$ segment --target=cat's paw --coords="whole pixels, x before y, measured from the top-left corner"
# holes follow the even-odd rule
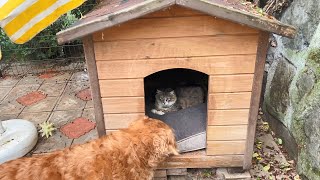
[[[161,111],[157,111],[157,114],[160,115],[164,115],[165,113]]]
[[[152,109],[151,112],[155,114],[157,114],[157,110],[156,109]]]
[[[162,115],[166,114],[165,113],[161,111],[155,110],[157,109],[152,109],[151,112],[155,114]]]

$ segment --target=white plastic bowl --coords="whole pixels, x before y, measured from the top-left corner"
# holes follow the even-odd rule
[[[11,160],[21,157],[27,154],[36,145],[38,138],[37,130],[33,123],[26,120],[18,119],[14,119],[10,120],[2,121],[2,124],[5,130],[5,132],[1,134],[0,135],[0,164],[5,162]]]

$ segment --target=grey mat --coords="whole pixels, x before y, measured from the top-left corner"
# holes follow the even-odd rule
[[[163,121],[173,128],[175,132],[176,138],[180,152],[185,152],[197,150],[205,148],[206,144],[206,127],[207,111],[207,107],[205,103],[199,105],[185,109],[175,112],[166,113],[165,115],[159,115],[151,113],[149,109],[147,115],[152,118],[159,119]]]

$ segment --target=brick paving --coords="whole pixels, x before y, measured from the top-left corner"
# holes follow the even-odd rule
[[[49,152],[67,147],[76,144],[80,144],[97,137],[97,133],[93,111],[93,107],[91,98],[88,74],[85,72],[76,72],[72,73],[66,72],[63,73],[49,72],[38,76],[34,75],[28,75],[20,78],[16,77],[6,77],[2,79],[0,77],[0,120],[5,120],[17,118],[29,120],[39,129],[39,124],[48,121],[52,122],[57,129],[52,136],[47,139],[40,136],[37,144],[32,153],[36,154]],[[69,127],[74,124],[74,120],[76,127],[75,132],[72,128],[66,130],[69,132],[73,130],[76,135],[68,137],[60,131],[63,126]]]

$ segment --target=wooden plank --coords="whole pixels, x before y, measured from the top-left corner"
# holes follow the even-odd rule
[[[130,113],[126,114],[104,114],[105,124],[105,129],[118,129],[127,128],[130,123],[136,120],[144,117],[144,113]]]
[[[208,125],[243,125],[248,124],[249,109],[236,109],[232,110],[228,109],[229,110],[209,110],[208,113]]]
[[[187,173],[188,173],[186,168],[180,168],[178,169],[168,169],[167,171],[167,175],[176,176],[187,175]]]
[[[154,178],[164,178],[165,177],[166,179],[167,175],[167,171],[164,169],[157,169],[159,170],[155,170],[154,174]]]
[[[109,135],[110,133],[118,131],[119,130],[105,130],[106,135]]]
[[[245,146],[246,142],[244,141],[207,141],[207,147],[206,149],[207,155],[225,155],[244,154]]]
[[[259,37],[259,47],[257,53],[256,63],[255,67],[256,67],[254,75],[253,87],[251,100],[249,116],[248,130],[246,147],[245,156],[245,160],[243,166],[244,169],[250,169],[252,162],[252,158],[254,141],[255,137],[256,123],[258,112],[260,99],[261,91],[263,80],[265,61],[267,54],[269,43],[269,33],[261,31]]]
[[[174,0],[153,0],[151,1],[138,1],[132,3],[126,10],[122,11],[115,11],[114,13],[106,14],[101,14],[96,17],[88,16],[92,18],[88,22],[85,17],[76,24],[78,25],[74,25],[70,28],[57,33],[57,40],[59,44],[62,44],[78,38],[83,37],[101,30],[127,21],[133,19],[137,18],[156,11],[170,6],[176,3]],[[105,3],[106,5],[110,5],[109,3]],[[133,6],[134,8],[130,7]],[[101,8],[96,8],[99,9]]]
[[[209,94],[208,104],[208,108],[209,110],[222,109],[229,109],[246,108],[246,109],[250,107],[251,92],[241,92],[237,93],[221,93]]]
[[[246,91],[244,92],[252,91],[253,75],[254,74],[244,74],[242,75],[226,75],[210,76],[209,83],[210,89],[209,87],[210,91],[209,93],[224,92],[241,92]]]
[[[99,81],[100,87],[101,97],[107,97],[126,96],[144,96],[144,83],[143,79],[118,79],[114,80],[101,80]]]
[[[99,138],[100,137],[104,135],[105,135],[105,128],[103,116],[103,112],[101,100],[101,96],[100,91],[98,78],[97,69],[94,52],[94,48],[92,39],[92,35],[87,37],[83,38],[82,42],[83,41],[85,56],[86,61],[89,75],[90,82],[90,86],[92,94],[94,110],[95,119],[98,133]]]
[[[105,114],[112,113],[144,113],[145,109],[145,106],[144,97],[117,97],[113,98],[102,98],[102,101],[103,111]]]
[[[196,156],[198,155],[190,156],[185,156],[181,155],[179,156],[174,156],[167,159],[167,161],[159,165],[158,168],[172,169],[179,168],[204,168],[223,167],[240,167],[243,163],[243,155],[231,155],[211,156]]]
[[[196,11],[189,9],[181,7],[181,6],[174,5],[167,8],[151,13],[146,15],[140,18],[154,18],[173,17],[177,17],[194,16],[200,16],[205,14],[198,11]]]
[[[247,125],[232,125],[228,126],[208,126],[207,129],[207,141],[211,141],[209,140],[215,141],[234,140],[244,140],[246,139],[247,131]]]
[[[257,50],[257,35],[247,35],[245,36],[209,36],[193,37],[171,38],[149,39],[130,40],[106,42],[94,42],[95,50],[96,60],[102,60],[106,61],[113,60],[126,60],[139,59],[162,58],[180,57],[203,56],[228,55],[251,54],[255,54]]]
[[[252,34],[256,34],[259,32],[257,30],[228,21],[219,18],[215,18],[211,16],[192,16],[194,17],[166,18],[140,19],[133,20],[123,24],[119,26],[115,26],[93,34],[94,41],[108,41],[125,40],[138,39],[155,38],[180,37],[201,36],[224,35],[237,35]]]
[[[205,73],[209,75],[245,73],[253,73],[254,69],[255,55],[236,55],[234,56],[223,56],[201,57],[179,58],[160,59],[154,60],[142,60],[128,61],[124,60],[120,61],[97,61],[97,66],[99,75],[99,79],[138,78],[143,78],[153,73],[163,70],[177,68],[183,68],[196,70]]]
[[[292,38],[296,35],[296,29],[292,26],[283,23],[274,19],[270,19],[269,17],[257,15],[246,10],[242,10],[232,7],[232,4],[224,5],[226,4],[221,4],[221,1],[213,0],[209,1],[201,0],[176,0],[176,4],[185,7],[189,8],[218,17],[249,26],[254,28],[284,36]]]

